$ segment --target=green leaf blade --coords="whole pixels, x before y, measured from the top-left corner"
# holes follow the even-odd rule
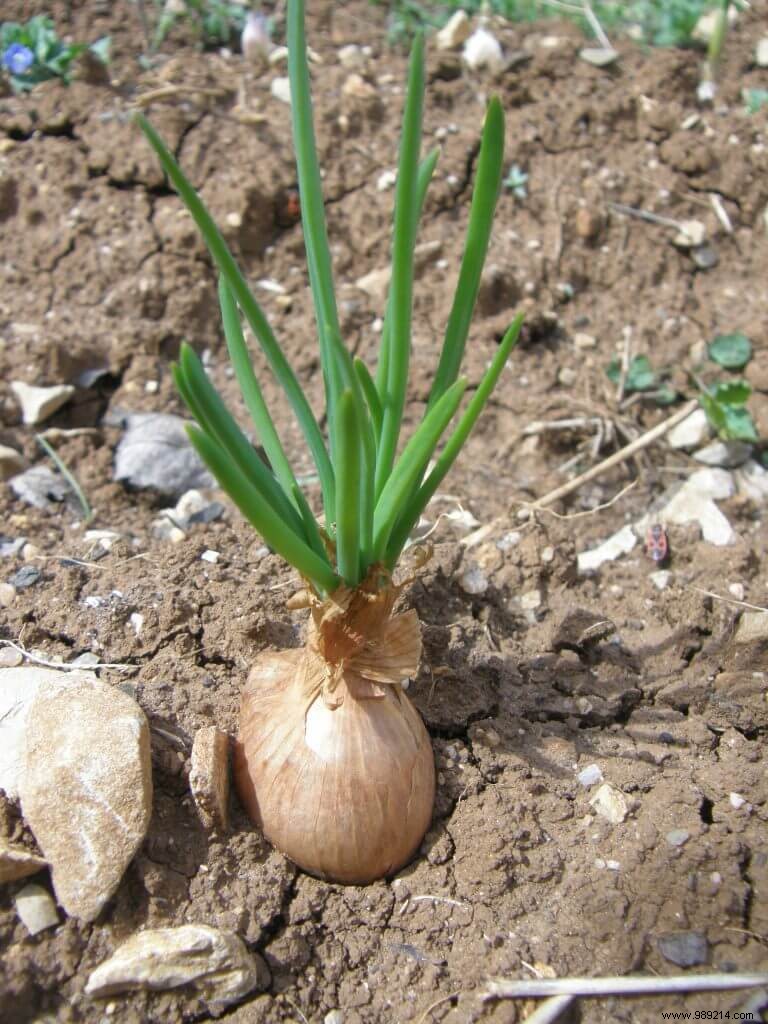
[[[740,331],[729,334],[716,336],[708,347],[709,358],[723,368],[731,370],[742,370],[752,357],[752,345],[750,339]]]

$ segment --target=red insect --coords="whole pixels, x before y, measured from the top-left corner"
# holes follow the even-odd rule
[[[660,564],[666,561],[669,556],[669,540],[665,529],[660,523],[655,523],[648,528],[645,539],[645,550],[647,555],[655,562]]]

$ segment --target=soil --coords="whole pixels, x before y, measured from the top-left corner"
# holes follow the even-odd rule
[[[152,723],[155,808],[147,840],[112,901],[93,926],[70,919],[32,939],[13,911],[16,884],[0,890],[0,999],[6,1021],[202,1021],[211,1015],[188,990],[92,1000],[82,992],[90,971],[138,928],[197,922],[234,930],[270,964],[271,988],[224,1014],[233,1023],[320,1021],[337,1007],[344,1023],[522,1021],[532,1006],[478,999],[489,977],[530,977],[530,964],[559,975],[680,974],[658,947],[664,935],[700,931],[708,941],[705,971],[765,971],[768,927],[765,646],[733,643],[741,608],[728,595],[734,584],[754,606],[767,604],[765,510],[741,495],[720,503],[738,538],[722,549],[702,542],[697,527],[669,528],[671,580],[659,591],[642,545],[590,575],[577,574],[575,556],[640,517],[667,487],[699,466],[686,455],[657,443],[543,513],[521,520],[519,509],[591,464],[594,425],[526,435],[532,421],[597,417],[615,426],[594,444],[601,457],[671,414],[648,400],[620,406],[604,368],[630,342],[687,395],[705,342],[738,329],[754,340],[752,415],[766,438],[766,299],[768,168],[766,114],[747,115],[740,89],[768,84],[753,55],[768,9],[756,0],[728,37],[715,107],[699,108],[695,99],[701,56],[693,50],[649,50],[622,40],[618,62],[600,69],[578,58],[584,39],[570,24],[493,25],[511,61],[495,80],[463,71],[457,58],[430,51],[426,131],[443,149],[421,228],[408,426],[422,415],[461,256],[484,100],[496,91],[506,110],[506,156],[529,175],[526,199],[503,193],[464,366],[472,389],[516,310],[527,313],[522,342],[429,518],[462,504],[489,531],[472,546],[453,520],[439,520],[432,558],[405,592],[422,619],[425,657],[410,692],[432,735],[439,776],[434,821],[416,860],[395,878],[362,888],[334,886],[298,872],[255,831],[233,798],[230,833],[206,837],[188,793],[188,757],[195,730],[211,724],[236,733],[239,692],[257,651],[300,645],[306,616],[284,606],[299,581],[228,505],[219,520],[193,525],[177,545],[154,535],[153,519],[174,500],[115,482],[112,462],[126,412],[183,412],[169,369],[183,339],[207,354],[209,371],[243,423],[247,421],[227,364],[210,261],[129,116],[140,96],[166,89],[146,110],[207,200],[252,282],[272,279],[284,292],[256,289],[316,410],[323,400],[301,231],[296,221],[288,108],[269,94],[270,73],[246,70],[239,54],[199,53],[182,34],[171,37],[154,69],[138,64],[144,45],[134,4],[52,4],[59,31],[87,41],[110,32],[114,55],[107,80],[84,68],[71,87],[47,83],[26,97],[0,97],[0,217],[4,254],[0,296],[0,442],[20,449],[29,464],[47,463],[8,385],[77,383],[74,399],[44,425],[96,511],[92,527],[121,533],[108,553],[89,540],[76,502],[35,510],[0,484],[3,535],[32,545],[1,563],[3,581],[27,563],[42,573],[0,613],[0,635],[52,659],[90,653],[133,670],[101,674],[134,695]],[[387,266],[393,193],[376,182],[395,166],[405,58],[387,48],[383,6],[313,3],[309,23],[319,143],[345,340],[373,366],[382,305],[353,285],[362,274]],[[582,1002],[581,1020],[656,1022],[662,1010],[735,1010],[746,996],[722,995]],[[670,229],[616,212],[616,203],[705,224],[717,265],[705,270],[672,242]],[[594,762],[629,804],[627,818],[615,826],[595,814],[576,773]],[[371,47],[364,74],[375,89],[351,96],[337,50],[349,42]],[[263,373],[268,401],[299,473],[311,470],[297,428]],[[0,824],[32,845],[17,808],[6,800]],[[472,596],[459,583],[472,566],[483,569],[489,587]],[[51,6],[7,0],[3,16],[21,18]],[[689,834],[681,846],[666,838],[675,829]],[[715,216],[715,196],[733,229]]]

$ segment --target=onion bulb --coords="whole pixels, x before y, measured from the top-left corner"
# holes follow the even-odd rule
[[[394,587],[376,592],[363,587],[339,590],[326,601],[312,606],[307,645],[302,649],[262,653],[252,667],[242,696],[240,730],[235,752],[235,783],[246,810],[274,845],[304,870],[331,881],[362,885],[394,873],[414,855],[431,821],[435,787],[434,759],[429,736],[419,715],[403,691],[402,683],[416,672],[422,647],[416,612],[391,614],[397,593]]]

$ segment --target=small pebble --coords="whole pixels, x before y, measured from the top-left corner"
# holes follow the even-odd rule
[[[488,587],[488,580],[485,574],[479,566],[472,565],[459,577],[459,582],[462,589],[467,593],[471,595],[479,595],[485,592]]]
[[[15,587],[10,583],[4,582],[0,584],[0,607],[9,607],[13,604],[17,592]]]
[[[376,183],[377,191],[383,192],[393,188],[396,183],[397,177],[395,170],[388,170],[381,173],[378,178]]]
[[[666,590],[672,578],[672,572],[668,570],[659,570],[649,574],[649,578],[655,587],[660,591]]]
[[[288,77],[276,77],[271,83],[270,88],[271,95],[282,102],[290,105],[291,101],[290,82]]]
[[[597,341],[595,337],[589,334],[581,332],[575,333],[573,338],[574,346],[577,350],[581,351],[595,348],[597,344]]]
[[[576,382],[578,375],[576,371],[569,367],[561,367],[558,373],[558,383],[565,387],[571,387]]]
[[[596,813],[612,824],[618,824],[624,821],[628,813],[629,808],[624,794],[607,783],[602,785],[590,799],[589,803]]]
[[[665,837],[668,844],[673,847],[682,847],[689,839],[691,834],[687,831],[682,829],[676,829],[668,832]]]
[[[542,563],[546,564],[550,564],[554,560],[555,556],[555,549],[551,546],[546,546],[541,552],[540,558]]]
[[[201,559],[207,562],[212,564],[216,564],[220,557],[220,553],[217,551],[208,549],[201,554]]]
[[[593,763],[584,768],[577,774],[577,778],[580,784],[586,788],[603,781],[603,775],[599,766]]]
[[[55,903],[49,892],[41,884],[31,883],[22,888],[17,894],[15,900],[15,906],[18,916],[27,929],[31,936],[58,924],[59,918]]]
[[[522,536],[520,532],[516,531],[510,531],[502,536],[496,543],[497,548],[502,551],[507,551],[513,548],[519,544]]]
[[[34,585],[40,580],[42,573],[40,569],[34,566],[28,565],[23,567],[10,577],[8,583],[18,591],[25,589]]]
[[[731,792],[729,796],[729,801],[731,806],[735,809],[739,809],[747,803],[746,798],[739,794],[735,792]]]
[[[743,601],[745,596],[745,589],[743,584],[739,583],[733,583],[728,586],[728,590],[732,597],[739,601]]]
[[[0,667],[14,668],[22,664],[23,660],[22,654],[13,648],[9,647],[0,648]]]
[[[681,967],[690,967],[707,963],[709,956],[708,941],[702,932],[686,931],[675,933],[661,936],[657,939],[660,952],[665,959]]]
[[[26,543],[21,551],[22,561],[29,562],[33,561],[40,556],[41,553],[39,548],[31,543]]]

